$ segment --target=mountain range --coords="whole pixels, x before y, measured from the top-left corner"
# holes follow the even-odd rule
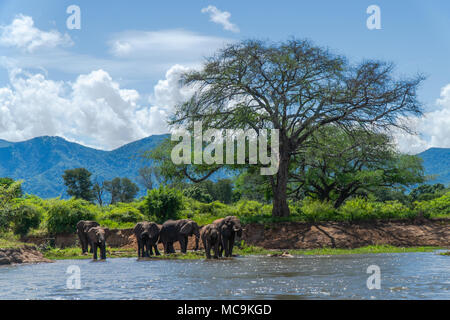
[[[138,169],[150,163],[141,156],[145,151],[151,150],[164,140],[169,135],[155,135],[125,145],[112,151],[103,151],[87,147],[71,142],[59,137],[39,137],[26,141],[13,143],[0,139],[0,177],[8,177],[18,180],[24,180],[23,187],[24,192],[37,195],[44,198],[59,197],[68,198],[62,176],[65,170],[82,167],[88,169],[92,174],[92,181],[99,181],[110,180],[116,177],[128,177],[137,184],[138,180]],[[141,190],[139,194],[143,195],[145,191],[143,186],[139,186]]]
[[[83,167],[92,172],[92,179],[97,181],[110,180],[116,177],[127,177],[138,184],[138,169],[151,163],[140,156],[145,152],[152,149],[170,135],[154,135],[131,143],[111,151],[104,151],[91,148],[56,137],[44,136],[21,142],[11,142],[0,139],[0,177],[8,177],[18,180],[24,180],[23,188],[24,192],[37,195],[44,198],[59,197],[68,198],[62,177],[64,170]],[[429,183],[441,183],[448,185],[450,181],[450,148],[431,148],[417,155],[423,159],[426,174],[435,176],[435,180]],[[143,186],[140,186],[141,190],[139,195],[143,195],[145,191]]]

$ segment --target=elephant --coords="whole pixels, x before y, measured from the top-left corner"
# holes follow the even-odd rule
[[[99,247],[100,249],[101,259],[104,260],[106,259],[106,240],[109,233],[109,229],[107,228],[97,227],[93,227],[88,230],[87,235],[89,243],[91,246],[93,250],[93,259],[97,261],[97,253]]]
[[[77,232],[82,250],[82,253],[85,254],[88,252],[88,248],[89,240],[88,242],[87,232],[88,232],[90,228],[100,226],[97,222],[93,221],[85,221],[83,220],[78,222],[76,226],[77,228]],[[94,253],[91,245],[90,253]]]
[[[217,228],[219,230],[220,236],[219,257],[222,257],[223,252],[225,249],[225,257],[231,257],[235,240],[236,235],[241,238],[242,234],[242,229],[240,221],[237,217],[233,216],[227,216],[227,217],[220,219],[215,220],[213,223]]]
[[[189,219],[184,219],[182,220],[169,220],[164,223],[161,228],[160,234],[160,238],[159,242],[164,244],[164,253],[167,254],[171,253],[175,253],[173,245],[174,242],[179,241],[182,253],[187,253],[188,237],[195,234],[196,238],[196,243],[195,250],[198,250],[198,246],[200,235],[199,231],[199,227],[197,223]]]
[[[201,230],[201,237],[205,251],[207,259],[211,259],[211,253],[210,251],[212,247],[214,251],[214,259],[218,259],[219,257],[220,234],[219,230],[215,224],[211,224],[204,226]]]
[[[155,251],[155,255],[160,255],[157,246],[158,241],[160,232],[160,229],[156,223],[152,222],[141,222],[137,223],[133,230],[137,240],[138,246],[138,257],[148,257],[153,254],[153,247]]]

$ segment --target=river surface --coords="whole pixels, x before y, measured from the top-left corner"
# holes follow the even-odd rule
[[[93,262],[89,260],[64,260],[49,264],[19,265],[0,268],[0,299],[450,299],[450,257],[433,253],[411,253],[323,256],[299,256],[292,258],[281,258],[254,256],[239,257],[227,260],[212,261],[198,260],[162,260],[138,261],[134,258],[109,259],[105,262]],[[367,272],[368,266],[378,265],[381,275],[380,289],[368,290],[367,281],[372,274]],[[73,270],[80,270],[80,289],[68,289],[67,280],[72,274],[66,272],[71,265]],[[72,276],[69,280],[69,286],[77,285]]]

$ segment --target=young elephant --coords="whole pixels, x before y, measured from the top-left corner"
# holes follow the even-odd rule
[[[106,240],[109,233],[109,229],[107,228],[98,227],[94,227],[89,229],[87,233],[88,240],[93,250],[93,259],[97,261],[97,251],[99,247],[100,249],[101,260],[105,260],[106,258]]]
[[[88,240],[87,233],[91,227],[98,227],[99,225],[97,222],[93,221],[86,221],[82,220],[77,223],[77,232],[82,250],[83,255],[84,254],[88,252],[88,246],[89,242]],[[91,245],[90,253],[94,253]]]
[[[214,251],[214,259],[218,259],[219,257],[219,253],[220,235],[219,231],[216,225],[212,224],[211,224],[204,226],[201,231],[201,237],[205,251],[207,259],[211,259],[211,253],[210,251],[212,247]]]
[[[196,222],[188,219],[184,219],[182,220],[169,220],[164,223],[161,228],[160,234],[160,238],[159,242],[162,242],[164,246],[164,250],[165,254],[175,253],[173,245],[174,242],[179,241],[182,253],[187,253],[188,237],[195,234],[196,238],[196,243],[195,250],[198,250],[198,244],[200,236],[199,227]]]
[[[134,229],[134,233],[136,237],[138,245],[138,257],[148,257],[153,254],[153,247],[155,251],[155,255],[160,255],[157,246],[160,230],[157,224],[152,222],[141,222],[137,223]]]
[[[220,240],[219,257],[222,257],[223,251],[225,249],[225,257],[231,257],[235,240],[236,235],[241,238],[242,234],[242,229],[240,221],[237,217],[233,216],[227,216],[226,218],[218,219],[212,223],[218,228],[220,235]]]

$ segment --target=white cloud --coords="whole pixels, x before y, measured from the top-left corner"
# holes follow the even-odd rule
[[[411,117],[406,120],[418,135],[410,135],[398,132],[395,134],[395,138],[398,144],[400,151],[415,154],[432,147],[446,148],[450,148],[450,83],[441,89],[440,97],[436,102],[437,108],[433,111],[427,112],[421,117]]]
[[[144,58],[148,60],[155,58],[166,59],[176,57],[180,57],[184,60],[191,58],[197,59],[203,55],[210,54],[230,41],[228,39],[203,35],[190,31],[179,29],[171,30],[149,31],[127,31],[116,34],[110,39],[109,43],[111,52],[114,56],[122,58]]]
[[[202,9],[201,12],[204,13],[208,13],[210,17],[210,21],[222,25],[224,29],[233,32],[237,33],[240,32],[238,26],[230,22],[231,15],[229,12],[225,11],[220,11],[217,7],[210,5],[207,7]]]
[[[12,21],[11,25],[0,26],[0,45],[19,48],[28,52],[34,52],[36,49],[45,47],[48,48],[54,48],[60,46],[66,46],[74,44],[68,34],[63,35],[55,30],[48,31],[43,31],[35,27],[33,19],[29,16],[19,15]]]
[[[0,138],[11,141],[20,141],[43,135],[60,136],[79,143],[104,149],[112,149],[135,140],[154,134],[168,133],[166,119],[175,104],[188,97],[190,93],[188,89],[180,87],[179,80],[180,74],[188,69],[177,65],[172,68],[167,72],[165,80],[161,80],[154,88],[153,106],[143,106],[139,104],[140,96],[136,90],[123,89],[111,77],[108,73],[102,70],[93,71],[88,74],[80,75],[73,83],[53,81],[40,74],[30,74],[17,69],[10,72],[10,84],[6,87],[0,88]]]

